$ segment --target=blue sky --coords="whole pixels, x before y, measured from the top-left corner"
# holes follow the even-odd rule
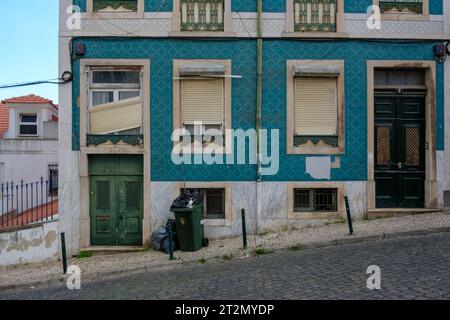
[[[23,82],[58,78],[58,0],[0,0],[0,85]],[[0,100],[11,97],[33,93],[53,100],[58,103],[58,85],[39,85],[27,87],[10,89],[0,89]]]

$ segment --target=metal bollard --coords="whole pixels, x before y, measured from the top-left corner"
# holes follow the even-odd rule
[[[347,215],[348,224],[349,228],[349,234],[352,235],[353,235],[353,230],[352,219],[350,209],[348,198],[346,195],[344,198],[345,199],[345,203]]]
[[[243,243],[243,248],[246,249],[247,249],[247,235],[246,224],[245,209],[243,209],[241,210],[242,216],[242,225]]]
[[[173,260],[174,258],[173,238],[173,236],[172,223],[168,223],[169,241],[169,250],[170,260]]]
[[[67,272],[67,262],[66,249],[65,238],[65,234],[63,231],[61,234],[61,243],[62,253],[63,271],[65,275]]]

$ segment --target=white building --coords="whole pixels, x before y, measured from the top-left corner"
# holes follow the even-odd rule
[[[22,181],[25,183],[37,182],[42,178],[45,180],[53,181],[57,188],[58,144],[58,106],[50,100],[34,95],[30,95],[2,100],[0,116],[0,183],[11,183],[18,184]]]

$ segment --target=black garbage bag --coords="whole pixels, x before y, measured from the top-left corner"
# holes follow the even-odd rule
[[[173,202],[170,210],[177,209],[181,209],[188,208],[190,203],[193,207],[199,205],[203,203],[203,198],[200,192],[196,190],[192,191],[185,189],[183,189],[179,197],[174,200]]]
[[[152,247],[154,250],[161,251],[167,254],[171,253],[170,252],[169,247],[169,233],[168,228],[169,224],[172,224],[172,246],[174,251],[179,250],[179,243],[176,231],[176,224],[175,220],[168,220],[165,227],[161,227],[156,230],[152,235]]]

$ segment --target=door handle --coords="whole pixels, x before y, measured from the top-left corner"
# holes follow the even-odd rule
[[[401,162],[398,162],[397,165],[398,169],[402,169],[403,165]]]

